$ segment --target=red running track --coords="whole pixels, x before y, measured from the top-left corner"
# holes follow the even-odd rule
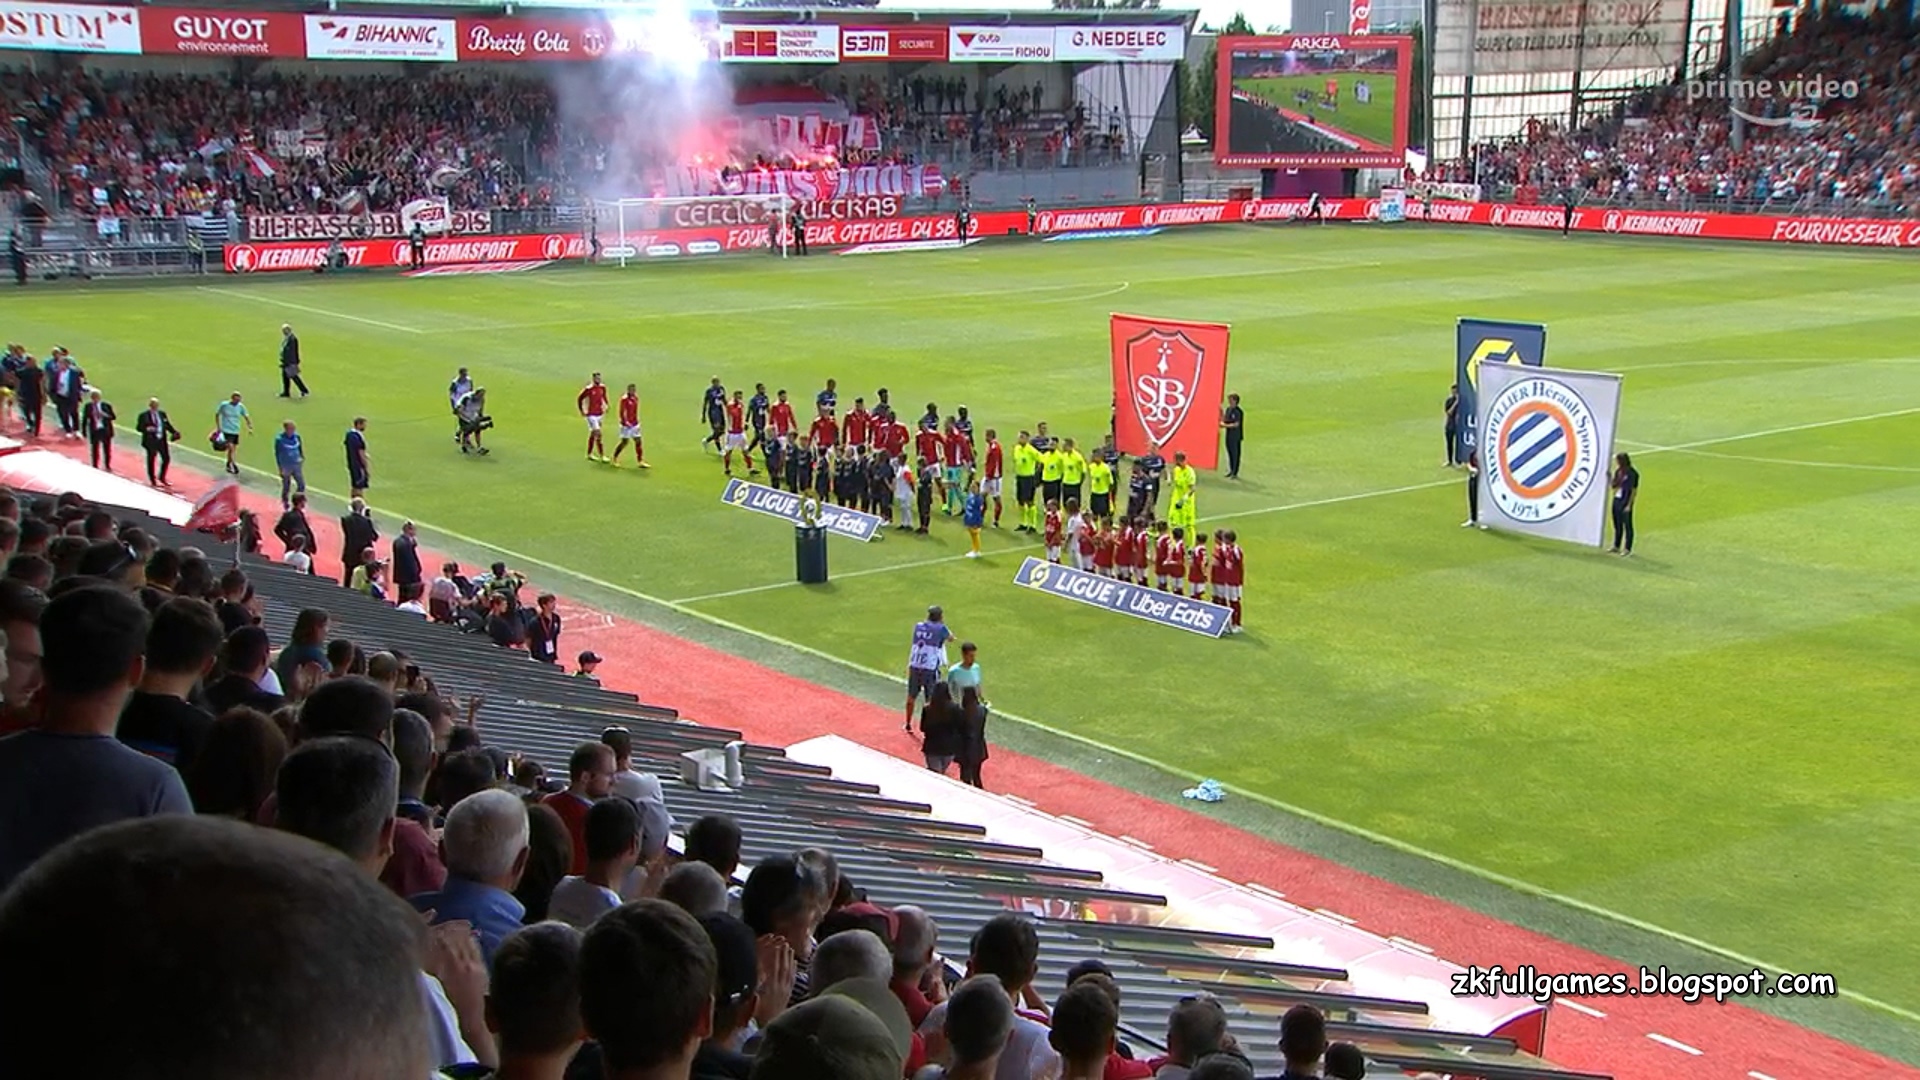
[[[1226,878],[1281,890],[1293,902],[1342,914],[1371,932],[1422,943],[1450,962],[1485,966],[1530,964],[1545,972],[1622,971],[1625,964],[1592,952],[1273,842],[1197,813],[1005,749],[996,749],[985,771],[989,788],[1023,797],[1045,812],[1076,817],[1113,836],[1129,835],[1165,853],[1215,867]],[[1746,1006],[1631,997],[1575,999],[1554,1009],[1548,1027],[1547,1056],[1564,1067],[1612,1074],[1622,1080],[1855,1080],[1920,1080],[1920,1070]],[[600,670],[606,685],[679,710],[683,716],[738,727],[754,742],[782,746],[824,734],[838,735],[919,763],[918,744],[901,730],[901,713],[634,622],[574,604],[565,604],[564,656],[589,648],[607,658]],[[319,566],[338,577],[340,540],[337,520],[312,514],[320,546]],[[213,479],[175,464],[176,493],[191,500],[210,488]],[[244,490],[243,501],[269,529],[280,508],[270,494]],[[37,445],[85,460],[77,444],[55,439]],[[124,454],[120,472],[135,476],[138,454]],[[396,532],[400,519],[382,514],[383,535]],[[444,558],[422,552],[430,570]]]

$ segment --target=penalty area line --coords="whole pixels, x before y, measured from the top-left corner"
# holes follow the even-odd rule
[[[282,299],[216,286],[197,286],[198,291],[216,294],[276,306],[329,318],[354,322],[403,333],[420,334],[428,332],[419,328],[302,304]]]
[[[1746,966],[1777,973],[1789,972],[1785,968],[1668,928],[1410,843],[1395,837],[1232,784],[1224,784],[1224,790],[1270,808],[1494,884]],[[421,529],[472,549],[494,552],[514,562],[546,570],[573,581],[649,604],[722,630],[766,643],[892,686],[904,686],[906,681],[899,672],[884,672],[852,660],[676,602],[420,520],[401,515]],[[996,708],[996,717],[1131,762],[1175,778],[1195,780],[1200,776],[1142,753],[1109,744],[1077,732]],[[1920,1013],[1843,987],[1837,992],[1841,998],[1895,1017],[1920,1024]],[[190,455],[213,463],[225,460],[220,456],[183,443],[179,447]],[[307,492],[345,505],[346,497],[311,485]],[[278,475],[248,464],[242,470],[272,481]],[[383,513],[397,512],[383,507],[370,507]]]

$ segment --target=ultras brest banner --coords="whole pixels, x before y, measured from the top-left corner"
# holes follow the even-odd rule
[[[1214,638],[1223,636],[1231,622],[1232,612],[1228,607],[1082,571],[1028,556],[1015,576],[1016,584],[1080,603]]]
[[[1115,313],[1109,320],[1117,448],[1124,453],[1141,457],[1157,444],[1170,461],[1175,452],[1185,452],[1191,465],[1199,469],[1217,468],[1221,439],[1219,418],[1224,396],[1230,326],[1224,324],[1189,322]]]
[[[1469,453],[1477,448],[1476,428],[1480,414],[1476,389],[1477,369],[1482,364],[1514,364],[1538,367],[1544,364],[1546,328],[1539,324],[1460,318],[1456,328],[1456,364],[1455,383],[1459,394],[1455,443],[1455,459],[1465,463]]]
[[[1609,480],[1622,380],[1618,374],[1529,367],[1492,363],[1480,369],[1481,428],[1484,434],[1479,481],[1480,521],[1495,529],[1598,547],[1603,543],[1608,514]]]
[[[722,500],[729,505],[785,520],[797,526],[817,525],[832,534],[862,541],[871,541],[880,535],[883,521],[880,517],[848,508],[821,503],[810,496],[805,496],[730,477],[723,491]],[[808,521],[807,503],[813,503],[817,520]]]

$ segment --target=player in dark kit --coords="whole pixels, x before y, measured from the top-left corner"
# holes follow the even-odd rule
[[[748,450],[765,449],[767,445],[766,434],[771,406],[764,383],[755,383],[755,394],[748,401],[748,417],[751,434]]]
[[[884,454],[877,452],[870,455],[867,464],[868,503],[866,509],[877,514],[890,525],[893,520],[891,491],[894,469]]]
[[[796,446],[787,454],[784,462],[786,485],[789,490],[796,494],[801,494],[811,482],[814,454],[808,438],[803,435]]]
[[[814,466],[813,491],[817,499],[823,504],[828,502],[831,494],[836,462],[836,449],[831,445],[817,451]]]
[[[775,435],[766,445],[764,449],[767,466],[768,484],[777,490],[781,487],[785,476],[786,462],[791,453],[787,438]]]
[[[854,448],[851,445],[841,448],[834,470],[835,503],[844,507],[859,507],[865,488],[865,469]]]
[[[1450,385],[1449,393],[1443,404],[1444,418],[1444,431],[1446,442],[1446,454],[1445,463],[1448,468],[1456,467],[1459,463],[1457,452],[1457,441],[1459,432],[1460,408],[1460,397],[1457,383]]]
[[[1151,443],[1148,454],[1137,460],[1147,479],[1148,487],[1144,512],[1151,514],[1155,513],[1163,476],[1167,466],[1167,462],[1160,452],[1160,445]]]
[[[711,443],[717,453],[723,450],[722,441],[725,428],[725,412],[726,392],[719,377],[714,377],[704,393],[701,415],[710,428],[710,434],[702,443],[702,447]]]

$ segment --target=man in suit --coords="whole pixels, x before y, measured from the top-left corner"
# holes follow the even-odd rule
[[[146,467],[150,486],[168,486],[167,474],[170,466],[170,443],[180,439],[180,432],[171,423],[166,412],[161,409],[158,398],[150,398],[147,409],[137,418],[136,425],[146,457]]]
[[[84,382],[84,372],[74,363],[66,348],[56,346],[47,366],[46,382],[48,395],[55,406],[58,419],[64,435],[76,439],[81,437],[81,412]]]
[[[280,397],[287,398],[291,397],[291,388],[298,386],[302,398],[308,396],[309,391],[300,374],[301,359],[298,339],[290,325],[283,324],[282,329],[283,338],[279,358],[283,389]]]
[[[380,535],[369,514],[365,499],[353,498],[350,502],[349,512],[340,519],[343,536],[343,555],[344,583],[350,585],[353,571],[361,563],[364,553],[373,548]]]
[[[111,463],[115,422],[117,417],[112,405],[104,400],[100,391],[96,389],[91,391],[82,413],[82,426],[89,442],[91,462],[94,467],[112,471]]]

